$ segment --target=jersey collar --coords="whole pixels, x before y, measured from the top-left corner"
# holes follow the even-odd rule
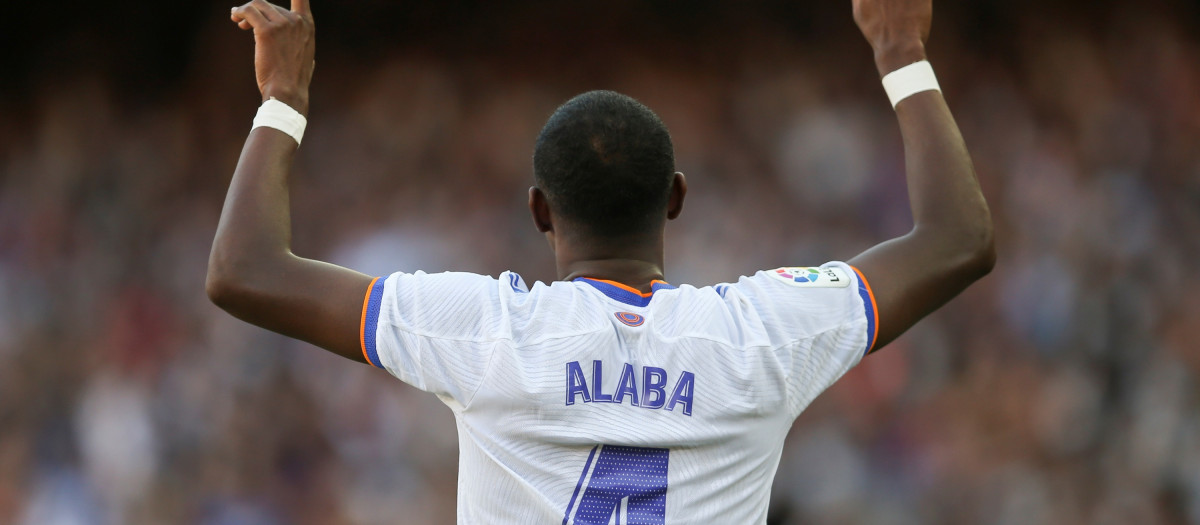
[[[664,289],[673,289],[677,288],[664,281],[658,280],[652,281],[651,292],[643,293],[632,287],[614,281],[582,277],[577,277],[572,282],[583,282],[592,286],[608,297],[626,304],[639,307],[646,307],[653,297],[654,292]]]

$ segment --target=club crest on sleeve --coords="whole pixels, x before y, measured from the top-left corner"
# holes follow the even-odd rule
[[[644,324],[645,320],[643,316],[637,314],[626,312],[618,312],[614,314],[618,320],[624,324],[633,327],[638,327]]]
[[[782,267],[766,273],[770,274],[791,285],[805,287],[823,287],[832,288],[845,287],[850,284],[850,279],[848,274],[840,268],[834,267]]]

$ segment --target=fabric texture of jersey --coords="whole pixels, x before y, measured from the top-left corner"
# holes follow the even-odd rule
[[[765,523],[771,485],[792,420],[819,394],[859,362],[874,343],[878,318],[869,286],[857,270],[839,261],[816,268],[780,268],[711,287],[672,286],[656,280],[649,295],[614,282],[586,279],[527,287],[518,275],[507,271],[498,278],[464,273],[398,273],[373,281],[364,299],[361,336],[365,359],[405,382],[438,396],[456,415],[460,449],[458,516],[459,524],[657,524]]]

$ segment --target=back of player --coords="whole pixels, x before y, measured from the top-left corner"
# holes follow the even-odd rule
[[[438,395],[456,414],[460,443],[459,519],[461,523],[762,523],[766,516],[770,487],[791,422],[812,399],[859,361],[872,342],[876,320],[868,285],[848,265],[832,262],[821,268],[788,268],[759,273],[736,283],[700,288],[656,282],[648,295],[615,283],[584,278],[527,288],[516,274],[506,272],[498,279],[470,274],[396,274],[376,281],[368,294],[363,342],[367,359],[409,383]]]
[[[931,0],[852,0],[855,20],[874,50],[876,64],[901,126],[914,227],[908,234],[882,243],[842,263],[759,272],[736,283],[698,288],[665,284],[665,225],[682,213],[687,178],[675,171],[673,147],[665,125],[650,109],[625,95],[594,91],[575,97],[555,111],[536,140],[529,203],[532,219],[554,254],[558,282],[527,287],[517,275],[399,273],[375,280],[355,271],[295,256],[291,250],[287,176],[304,131],[315,49],[313,18],[307,0],[292,0],[291,10],[254,0],[230,13],[235,23],[256,33],[256,75],[264,102],[234,174],[210,257],[207,291],[212,301],[241,319],[314,344],[349,359],[384,368],[407,383],[438,395],[455,412],[460,440],[459,522],[475,524],[579,523],[604,524],[764,523],[770,487],[787,429],[802,408],[870,351],[892,340],[991,270],[995,257],[990,216],[964,143],[923,52],[932,16]]]

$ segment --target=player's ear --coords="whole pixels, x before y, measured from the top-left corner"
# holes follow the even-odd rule
[[[682,211],[684,199],[687,192],[687,185],[685,175],[680,172],[676,172],[672,181],[667,212],[667,219],[672,220],[678,217]]]
[[[553,230],[553,225],[549,206],[545,195],[538,187],[534,186],[529,188],[529,206],[535,226],[539,232],[545,233]]]

